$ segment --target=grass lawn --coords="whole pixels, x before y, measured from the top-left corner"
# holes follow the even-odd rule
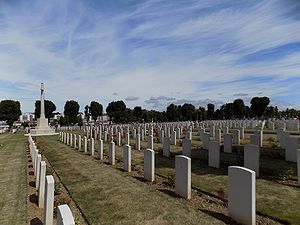
[[[260,178],[256,180],[256,201],[257,211],[273,218],[277,218],[292,224],[300,224],[300,188],[281,184],[268,180]],[[226,198],[227,192],[227,172],[228,166],[233,165],[243,166],[243,148],[235,146],[233,154],[227,154],[221,153],[221,169],[216,169],[208,167],[208,153],[204,150],[200,150],[201,142],[198,138],[193,136],[192,165],[192,186],[210,194],[217,195],[219,190],[224,189]],[[296,163],[286,162],[284,159],[284,151],[278,147],[271,149],[274,143],[270,143],[265,139],[264,144],[265,147],[261,149],[260,169],[261,175],[271,177],[275,179],[286,179],[294,182],[297,178],[296,175]],[[159,143],[154,143],[154,150],[157,152],[156,157],[156,173],[161,175],[173,177],[175,173],[174,156],[181,153],[180,143],[176,146],[171,146],[171,158],[163,157],[160,153],[162,150],[162,145]],[[135,141],[131,139],[132,153],[132,163],[135,165],[143,165],[143,151],[138,151],[134,150]],[[117,159],[122,160],[122,148],[116,145],[116,155]],[[241,143],[249,143],[249,132]],[[147,149],[147,142],[141,142],[142,149]],[[108,155],[108,144],[105,142],[104,151]],[[96,149],[99,147],[96,141]],[[266,138],[267,140],[270,136],[269,134]]]
[[[26,139],[23,134],[16,133],[18,134],[5,133],[0,135],[0,225],[19,225],[26,224],[27,211],[26,202],[27,194],[26,165],[26,154],[25,143]]]
[[[209,215],[194,208],[181,199],[172,197],[130,176],[126,173],[116,169],[112,166],[101,163],[97,160],[92,159],[92,157],[75,150],[57,141],[58,137],[38,137],[37,140],[40,146],[46,149],[43,153],[56,171],[64,184],[68,189],[72,197],[77,203],[87,218],[89,224],[167,224],[224,224],[223,222]]]
[[[279,184],[269,180],[261,179],[256,179],[256,188],[257,194],[256,196],[257,210],[265,215],[285,221],[292,224],[300,224],[300,188]],[[242,148],[236,148],[235,154],[221,154],[221,159],[222,169],[217,169],[208,167],[208,154],[206,150],[194,149],[192,152],[192,186],[209,193],[214,195],[218,195],[218,190],[223,189],[226,197],[227,193],[227,169],[229,165],[238,165],[243,166],[243,155]],[[270,154],[270,149],[263,148],[261,154],[261,166],[260,170],[262,175],[274,176],[276,178],[281,178],[286,176],[287,179],[296,180],[296,163],[286,162],[284,159],[284,154],[282,150],[277,149],[275,154]],[[174,169],[174,155],[181,153],[181,146],[171,146],[172,155],[173,157],[169,158],[164,157],[160,154],[156,154],[156,173],[166,176],[174,177],[175,171]],[[143,151],[132,150],[132,163],[136,165],[143,165]],[[116,156],[118,159],[122,160],[122,151],[121,147],[117,147]],[[162,145],[155,142],[154,149],[157,151],[161,151]],[[193,141],[194,148],[199,147],[202,143],[199,141]],[[144,150],[147,146],[147,142],[142,142],[142,147]],[[106,143],[104,150],[104,152],[108,153],[108,146]],[[131,142],[132,147],[134,150],[134,142],[132,139]],[[243,142],[250,142],[247,139]]]

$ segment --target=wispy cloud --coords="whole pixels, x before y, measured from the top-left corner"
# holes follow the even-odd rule
[[[33,111],[34,99],[39,99],[39,82],[46,82],[46,97],[56,103],[58,110],[62,110],[66,100],[75,99],[83,106],[96,99],[105,106],[119,96],[125,96],[127,107],[133,107],[137,104],[147,108],[155,107],[159,111],[171,102],[178,103],[191,102],[197,105],[206,105],[207,99],[218,104],[231,101],[238,97],[248,101],[254,95],[266,95],[283,107],[287,105],[300,106],[300,100],[292,96],[299,96],[300,74],[300,25],[299,2],[290,0],[258,1],[213,1],[209,0],[167,1],[158,0],[138,1],[74,1],[68,0],[45,2],[35,0],[30,2],[18,1],[0,1],[0,97],[5,98],[12,98],[21,100],[23,111]]]

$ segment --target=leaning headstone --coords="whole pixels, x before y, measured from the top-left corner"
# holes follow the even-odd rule
[[[249,169],[241,167],[235,166],[230,166],[228,172],[228,204],[229,216],[234,220],[239,223],[247,225],[255,225],[256,221],[256,201],[255,178],[255,172]]]
[[[75,222],[71,211],[68,205],[66,204],[62,204],[64,205],[59,205],[57,208],[57,225],[75,225]]]
[[[260,152],[260,148],[258,145],[248,144],[244,146],[244,167],[249,169],[255,172],[256,173],[256,177],[259,177],[259,166]]]
[[[184,198],[189,199],[191,198],[191,160],[189,157],[180,155],[175,157],[175,191],[176,193]]]
[[[41,161],[40,165],[39,184],[38,199],[39,197],[38,202],[38,204],[39,208],[43,208],[44,207],[44,203],[45,187],[46,170],[46,163],[45,161]]]
[[[208,159],[209,157],[208,163],[210,167],[219,168],[220,168],[220,143],[217,141],[211,141],[209,142],[209,146]]]
[[[155,177],[155,152],[151,149],[146,149],[144,152],[144,178],[149,181],[154,181]]]
[[[115,143],[112,141],[114,140],[112,140],[109,145],[109,162],[111,165],[115,165]]]
[[[46,175],[45,188],[45,192],[44,207],[44,211],[43,224],[46,225],[53,225],[53,217],[54,199],[54,179],[52,175],[48,175],[47,177]]]
[[[232,134],[226,133],[228,134],[224,134],[224,152],[227,153],[232,153]]]
[[[191,140],[187,139],[183,139],[182,144],[182,153],[183,155],[188,157],[191,158]]]

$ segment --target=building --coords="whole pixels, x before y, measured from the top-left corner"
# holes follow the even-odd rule
[[[32,122],[35,118],[35,114],[31,112],[25,112],[27,113],[23,113],[19,118],[19,120],[21,123],[26,122]]]

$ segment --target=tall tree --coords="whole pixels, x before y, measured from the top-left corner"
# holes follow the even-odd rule
[[[122,101],[112,101],[114,102],[110,102],[107,107],[106,110],[107,113],[110,118],[110,120],[116,123],[121,123],[125,121],[126,119],[126,112],[127,114],[126,108],[126,104]]]
[[[253,97],[251,100],[251,106],[250,108],[254,115],[256,115],[259,119],[263,115],[267,107],[270,102],[270,99],[267,97]]]
[[[243,118],[245,115],[245,108],[244,101],[241,99],[236,99],[235,101],[234,99],[233,106],[233,113],[236,119],[237,118]]]
[[[210,103],[208,104],[207,105],[207,115],[208,119],[212,119],[214,115],[214,108],[215,108],[214,104]]]
[[[195,119],[195,106],[191,104],[187,103],[185,103],[181,108],[182,121],[193,120]]]
[[[53,116],[53,112],[56,110],[56,106],[55,105],[52,101],[48,100],[44,100],[45,116],[48,120],[49,119]],[[37,100],[35,103],[35,118],[40,118],[40,107],[41,103],[40,100]]]
[[[135,108],[134,106],[133,113],[133,114],[137,120],[138,121],[140,121],[142,117],[143,112],[141,107],[140,106],[136,106]]]
[[[72,100],[65,102],[64,111],[65,118],[66,116],[68,119],[68,125],[71,124],[76,124],[80,106],[79,105],[77,101]]]
[[[175,104],[170,104],[167,108],[167,109],[166,113],[168,121],[178,121],[179,117],[179,115],[178,106],[174,105]]]
[[[19,101],[9,100],[4,100],[0,102],[0,120],[6,121],[9,126],[11,127],[15,121],[17,121],[19,117],[21,114],[20,106],[20,102]]]
[[[90,113],[94,121],[96,121],[98,116],[102,116],[103,112],[103,106],[99,103],[95,101],[92,101],[90,104],[89,111],[90,109]]]

